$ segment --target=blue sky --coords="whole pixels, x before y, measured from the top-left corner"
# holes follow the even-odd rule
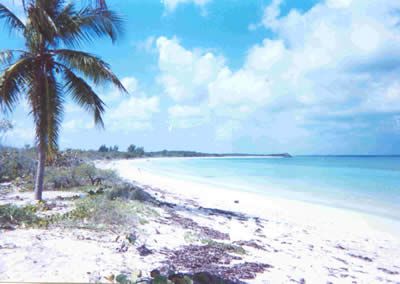
[[[147,150],[180,149],[214,152],[255,152],[259,153],[288,152],[296,154],[388,154],[399,153],[400,131],[400,2],[396,0],[328,0],[324,1],[254,0],[146,0],[108,0],[109,5],[126,18],[126,30],[123,38],[115,46],[103,39],[84,49],[100,56],[109,63],[131,92],[127,96],[107,87],[98,90],[108,107],[105,118],[106,130],[100,130],[94,127],[90,116],[67,100],[60,142],[61,148],[97,148],[102,144],[119,145],[122,150],[130,144],[143,145]],[[15,123],[15,129],[5,138],[8,144],[16,145],[33,144],[33,127],[27,103],[22,101],[16,111],[7,117]],[[5,30],[0,32],[0,49],[21,46],[21,40],[16,36],[10,36]],[[12,5],[17,13],[21,8],[10,3],[19,1],[0,1]]]

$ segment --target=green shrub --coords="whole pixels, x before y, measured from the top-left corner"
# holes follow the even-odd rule
[[[134,201],[130,201],[128,202],[120,199],[112,200],[103,195],[93,195],[76,201],[76,206],[74,210],[64,216],[65,224],[74,226],[83,224],[86,225],[90,224],[96,227],[114,227],[118,226],[129,227],[129,225],[139,224],[146,222],[146,218],[154,216],[157,216],[157,212],[140,202]],[[72,220],[72,223],[67,223]]]
[[[27,151],[21,150],[9,149],[5,148],[0,150],[0,182],[5,181],[13,180],[18,177],[33,176],[36,167],[36,163],[31,153],[27,153]]]
[[[123,183],[114,187],[111,191],[107,193],[107,197],[111,200],[120,199],[131,200],[135,200],[143,202],[151,202],[155,203],[157,201],[152,196],[141,188],[131,184],[127,183]]]
[[[0,225],[28,225],[28,226],[36,224],[40,221],[40,218],[35,215],[35,209],[31,206],[23,207],[19,207],[12,205],[0,205]]]
[[[80,165],[68,167],[49,167],[46,172],[45,181],[47,188],[56,190],[61,189],[69,189],[77,187],[100,185],[110,186],[117,180],[117,176],[114,172],[110,170],[106,170],[98,169],[91,164],[80,164]]]
[[[246,252],[244,248],[240,246],[227,243],[218,242],[210,239],[205,239],[201,242],[211,247],[221,248],[222,249],[226,251],[234,253],[244,255],[242,254],[246,254]]]

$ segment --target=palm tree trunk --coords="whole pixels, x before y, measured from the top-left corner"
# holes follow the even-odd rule
[[[35,200],[41,201],[42,199],[42,194],[44,182],[45,161],[46,156],[45,158],[46,153],[44,149],[40,144],[38,147],[38,163],[36,175],[35,184]]]

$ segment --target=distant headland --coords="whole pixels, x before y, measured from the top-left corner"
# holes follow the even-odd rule
[[[205,153],[193,151],[166,150],[162,150],[164,151],[146,152],[145,155],[147,157],[251,157],[255,156],[260,157],[276,157],[291,158],[292,156],[288,153],[266,154],[239,153]]]

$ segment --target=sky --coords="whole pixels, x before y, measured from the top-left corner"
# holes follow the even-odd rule
[[[315,154],[399,154],[400,136],[400,1],[396,0],[246,0],[108,0],[109,6],[125,18],[125,34],[115,45],[104,39],[82,48],[108,62],[130,93],[122,94],[109,86],[96,89],[107,105],[104,130],[94,127],[92,117],[66,98],[62,130],[59,142],[61,149],[70,148],[97,149],[101,144],[116,145],[125,150],[130,144],[143,146],[147,150],[177,149],[210,152],[225,152]],[[32,118],[29,114],[29,105],[22,99],[13,114],[0,114],[13,121],[15,128],[6,136],[6,143],[17,146],[34,143]],[[22,41],[18,35],[10,34],[4,29],[0,29],[0,49],[22,47]],[[20,14],[17,0],[0,0]]]

